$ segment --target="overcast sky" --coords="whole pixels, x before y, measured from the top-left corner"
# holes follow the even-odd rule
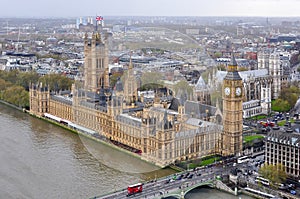
[[[0,17],[72,17],[101,15],[104,16],[265,16],[272,17],[276,16],[289,17],[291,16],[296,17],[300,16],[300,0],[4,0],[0,2],[1,8]]]

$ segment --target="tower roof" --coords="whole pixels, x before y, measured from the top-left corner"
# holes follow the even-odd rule
[[[229,66],[236,66],[237,68],[237,63],[235,57],[234,58],[234,53],[232,53],[231,60],[229,64]]]
[[[203,78],[202,77],[201,75],[200,78],[198,80],[196,85],[195,86],[196,90],[202,90],[207,89],[207,86]]]
[[[224,79],[231,80],[242,80],[242,79],[239,74],[237,70],[237,63],[234,56],[234,53],[232,53],[231,60],[229,64],[228,65],[227,73]]]

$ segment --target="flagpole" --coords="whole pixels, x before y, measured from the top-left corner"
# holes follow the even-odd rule
[[[95,31],[98,32],[98,22],[97,18],[98,16],[97,13],[95,18],[96,22]]]

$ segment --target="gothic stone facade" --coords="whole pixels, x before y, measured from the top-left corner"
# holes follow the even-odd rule
[[[218,153],[226,155],[235,154],[241,150],[242,141],[241,137],[242,127],[242,109],[241,105],[242,101],[243,89],[237,95],[237,88],[242,87],[240,79],[236,80],[227,79],[225,85],[229,87],[231,94],[224,96],[225,117],[224,128],[224,133],[222,125],[210,122],[214,120],[208,119],[208,112],[200,114],[206,114],[206,119],[196,118],[186,114],[184,104],[180,104],[176,110],[168,109],[159,102],[159,100],[154,102],[153,106],[148,108],[140,106],[135,102],[134,96],[123,96],[130,91],[125,87],[125,92],[117,95],[109,86],[106,41],[102,41],[99,33],[94,33],[90,41],[86,35],[85,40],[85,62],[83,72],[83,77],[80,82],[76,82],[72,88],[72,97],[51,95],[49,90],[43,85],[32,85],[30,92],[30,108],[31,113],[42,116],[44,113],[48,113],[89,129],[97,132],[108,140],[117,142],[135,149],[141,152],[141,158],[160,166],[165,166],[177,161],[188,160]],[[123,101],[128,98],[129,106]]]

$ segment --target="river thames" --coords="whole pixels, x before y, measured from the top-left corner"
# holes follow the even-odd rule
[[[128,184],[131,184],[175,173],[170,169],[159,169],[138,159],[100,143],[85,139],[64,129],[4,105],[0,103],[0,156],[1,160],[0,169],[0,188],[1,186],[0,198],[42,198],[46,199],[51,198],[89,198],[122,189],[126,188]],[[204,198],[238,198],[219,191],[213,190],[200,189],[190,194],[189,198],[202,198],[202,193]],[[251,197],[242,196],[241,198],[246,199]]]

